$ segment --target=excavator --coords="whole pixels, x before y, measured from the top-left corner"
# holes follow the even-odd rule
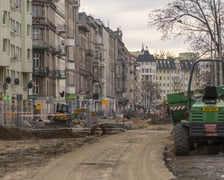
[[[84,113],[88,114],[90,116],[95,116],[96,114],[95,112],[91,111],[88,109],[83,108],[79,108],[75,109],[71,114],[70,110],[69,105],[65,103],[57,103],[56,111],[54,112],[53,116],[49,116],[48,119],[54,121],[52,122],[67,124],[71,124],[75,118],[79,118],[80,115]]]

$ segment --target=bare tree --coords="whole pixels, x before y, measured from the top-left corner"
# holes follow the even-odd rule
[[[146,79],[142,81],[143,93],[142,95],[146,102],[145,104],[154,104],[156,99],[160,99],[161,91],[161,89],[159,85],[157,84],[159,83],[154,82],[150,79]]]
[[[176,57],[174,56],[176,55],[171,52],[163,50],[159,51],[157,51],[152,55],[157,59],[161,59],[172,58]]]
[[[182,36],[186,37],[186,41],[190,42],[193,49],[198,51],[202,54],[206,54],[215,51],[221,59],[221,43],[224,38],[221,34],[222,29],[223,31],[224,17],[224,3],[219,0],[173,0],[173,2],[167,4],[167,8],[163,9],[157,9],[152,11],[149,15],[149,24],[156,28],[157,30],[161,30],[163,34],[162,38],[165,39],[172,37],[177,37]]]

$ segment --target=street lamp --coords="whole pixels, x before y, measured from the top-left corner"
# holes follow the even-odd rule
[[[6,114],[5,99],[4,99],[6,96],[6,91],[8,88],[8,84],[12,83],[11,82],[11,78],[10,77],[6,77],[5,80],[4,84],[3,85],[4,92],[3,103],[3,109],[4,117],[3,115],[4,119],[4,125],[6,125]]]

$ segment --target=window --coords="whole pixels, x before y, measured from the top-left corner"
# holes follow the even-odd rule
[[[28,24],[27,27],[27,36],[30,36],[31,34],[31,25]]]
[[[15,25],[15,32],[19,34],[20,34],[20,32],[21,26],[19,22],[16,22]]]
[[[20,23],[15,21],[14,19],[10,19],[11,27],[11,32],[15,33],[20,34],[21,30],[21,24]]]
[[[38,80],[34,80],[33,87],[33,94],[39,95],[38,94],[40,93],[40,82]]]
[[[21,0],[15,0],[15,9],[16,7],[19,11],[21,8]]]
[[[30,0],[27,0],[27,12],[30,12],[31,8],[31,4]]]
[[[4,26],[7,22],[7,11],[3,11],[3,24]]]
[[[11,28],[11,32],[14,32],[15,30],[15,20],[11,19],[10,20]]]
[[[33,67],[35,68],[36,67],[40,67],[40,53],[34,53],[33,56]]]
[[[11,78],[14,79],[15,79],[15,70],[11,70]]]
[[[31,58],[31,49],[27,49],[27,60],[30,60]]]
[[[42,38],[42,30],[39,28],[33,28],[33,35],[32,36],[33,40],[41,40]]]
[[[42,17],[43,9],[43,7],[42,6],[34,5],[33,5],[32,9],[32,13],[33,17]]]
[[[16,52],[15,52],[18,60],[19,58],[20,60],[20,48],[18,47],[16,47]]]
[[[7,41],[8,43],[7,39],[3,39],[3,52],[7,52],[7,46],[8,44]]]
[[[11,58],[15,58],[15,45],[10,44],[12,45],[10,45],[11,54]]]

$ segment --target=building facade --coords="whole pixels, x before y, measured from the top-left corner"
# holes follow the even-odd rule
[[[1,60],[0,65],[0,84],[1,86],[0,91],[2,100],[7,94],[11,97],[15,96],[20,99],[27,99],[28,91],[28,84],[31,79],[32,81],[32,33],[31,29],[32,25],[32,10],[31,1],[12,0],[12,1],[1,1],[0,14],[1,18],[0,25],[0,42],[1,51],[0,58]]]
[[[19,103],[26,102],[33,103],[31,107],[35,108],[38,104],[44,119],[46,114],[54,112],[57,102],[70,103],[71,111],[78,107],[87,108],[93,111],[104,111],[107,115],[111,112],[122,113],[127,109],[136,109],[137,106],[148,108],[153,105],[160,103],[166,99],[166,94],[179,91],[186,91],[189,75],[189,69],[195,57],[191,54],[182,54],[179,59],[157,59],[149,53],[148,49],[143,48],[139,54],[131,54],[123,42],[123,34],[120,28],[113,30],[105,26],[101,20],[88,15],[84,12],[79,12],[80,0],[69,1],[61,0],[36,0],[30,1],[12,0],[9,2],[2,2],[0,9],[1,22],[0,35],[1,44],[0,81],[1,86],[0,91],[1,98],[11,102],[12,97],[16,97]]]
[[[137,73],[138,73],[137,80],[138,81],[140,85],[138,88],[137,92],[139,92],[138,95],[138,105],[143,106],[145,107],[143,108],[150,108],[155,101],[156,101],[158,93],[157,89],[158,89],[157,85],[158,86],[156,77],[157,75],[156,60],[153,55],[151,55],[147,49],[145,51],[144,46],[141,51],[141,54],[137,57],[137,61],[138,65],[136,69]]]

